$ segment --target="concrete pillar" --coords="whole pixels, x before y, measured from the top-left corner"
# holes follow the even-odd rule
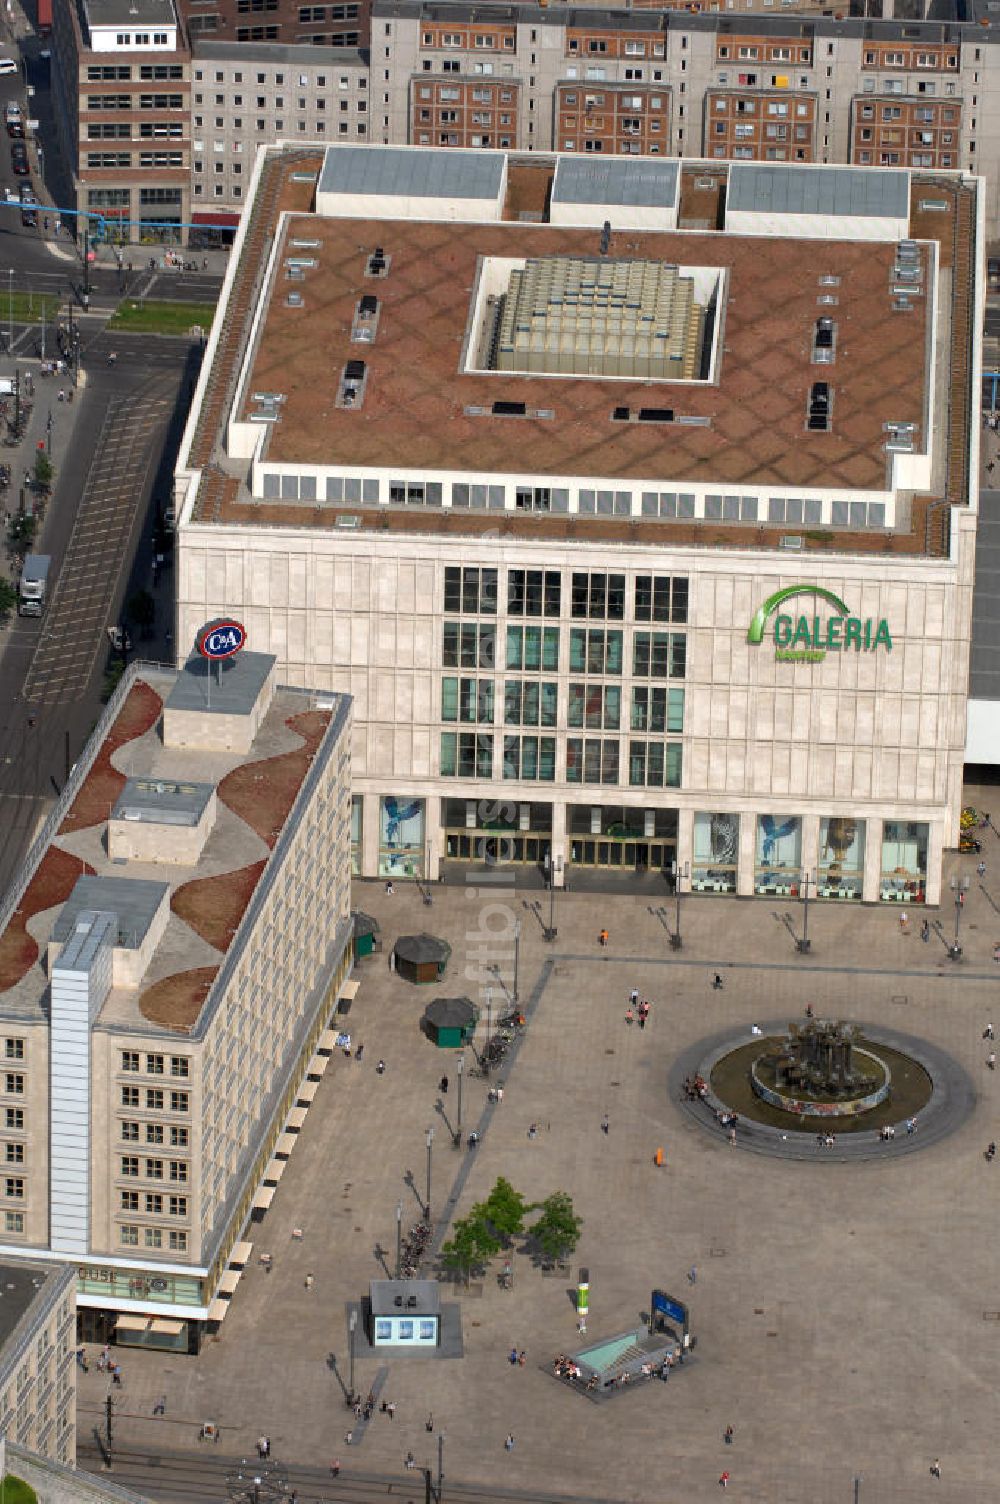
[[[863,900],[867,902],[877,902],[880,898],[880,884],[882,841],[882,820],[877,818],[870,818],[866,821],[863,884]]]
[[[815,898],[817,893],[820,817],[812,814],[801,817],[801,869],[803,877],[808,873],[812,879],[809,889],[810,898]]]
[[[752,896],[754,892],[754,874],[756,835],[756,815],[743,811],[740,816],[739,853],[737,877],[737,894],[741,896]]]
[[[430,882],[437,881],[440,875],[440,866],[445,838],[442,826],[442,799],[436,795],[428,795],[425,799],[425,839],[424,878]]]
[[[693,868],[693,847],[694,811],[689,808],[682,808],[678,811],[677,832],[677,858],[678,872],[682,872],[687,862],[689,875]]]
[[[567,817],[566,801],[560,799],[552,801],[551,812],[551,842],[550,851],[555,869],[554,886],[558,889],[566,886],[568,851],[566,835]]]
[[[379,821],[379,811],[380,801],[379,796],[366,792],[363,796],[361,854],[361,872],[364,877],[378,877]]]
[[[928,845],[926,891],[925,902],[929,905],[937,905],[941,903],[942,885],[942,873],[944,838],[944,826],[942,821],[930,822]]]

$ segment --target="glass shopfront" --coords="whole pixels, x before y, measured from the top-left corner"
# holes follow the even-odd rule
[[[929,824],[921,822],[887,821],[883,823],[880,887],[880,898],[882,902],[920,903],[925,902]]]
[[[758,895],[792,897],[799,897],[801,874],[801,820],[799,816],[764,815],[757,818],[755,857],[755,891]]]
[[[551,804],[489,799],[477,801],[445,799],[442,803],[446,859],[481,863],[491,866],[514,863],[542,866],[550,850],[552,818]]]
[[[738,814],[697,812],[694,817],[693,856],[691,867],[691,891],[707,893],[735,893],[737,888],[740,818]]]
[[[425,800],[385,795],[380,801],[379,850],[379,875],[385,877],[413,878],[423,876],[425,855]]]
[[[820,819],[818,874],[815,895],[822,899],[860,901],[862,897],[865,850],[865,823],[849,817],[832,817]]]
[[[634,870],[638,873],[649,871],[669,871],[676,858],[677,810],[661,808],[649,810],[641,808],[587,804],[567,806],[567,826],[570,860],[576,866]]]

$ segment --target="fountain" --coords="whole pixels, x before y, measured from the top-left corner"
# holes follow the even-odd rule
[[[811,1019],[804,1023],[791,1023],[784,1037],[767,1039],[764,1049],[750,1065],[751,1085],[755,1094],[775,1109],[805,1117],[843,1117],[866,1113],[889,1098],[892,1077],[888,1064],[869,1047],[862,1047],[859,1026],[835,1020]]]

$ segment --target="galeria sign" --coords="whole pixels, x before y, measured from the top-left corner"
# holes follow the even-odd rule
[[[820,662],[828,652],[892,650],[893,642],[886,618],[860,618],[851,614],[850,607],[832,591],[815,585],[799,584],[780,589],[765,600],[754,615],[747,636],[748,643],[755,646],[762,644],[769,621],[773,618],[772,631],[777,661]],[[779,611],[785,602],[800,595],[812,595],[829,607],[824,613],[793,615]]]
[[[206,624],[197,634],[196,647],[200,655],[212,661],[218,661],[227,658],[240,651],[246,644],[247,634],[243,625],[234,619],[224,618]]]

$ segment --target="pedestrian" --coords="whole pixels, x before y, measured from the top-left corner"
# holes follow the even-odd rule
[[[394,886],[391,880],[386,882],[385,887],[385,892],[386,896],[394,896]]]
[[[112,1371],[112,1377],[113,1385],[121,1387],[122,1383],[121,1369],[119,1364],[114,1364]]]
[[[994,1031],[994,1026],[991,1021],[986,1024],[982,1038],[988,1040],[993,1040],[995,1036]]]
[[[609,937],[608,932],[606,928],[602,928],[599,933],[599,943],[602,948],[607,948]]]
[[[986,1065],[991,1071],[995,1071],[996,1067],[996,1053],[991,1051],[986,1060]]]
[[[387,1412],[390,1420],[393,1420],[395,1414],[396,1406],[395,1402],[390,1401],[387,1406]]]
[[[404,1465],[408,1471],[415,1468],[415,1459],[412,1451],[408,1451],[404,1460]]]
[[[356,1062],[360,1063],[362,1059],[364,1051],[364,1044],[362,1041],[358,1046],[355,1052],[355,1058]]]
[[[806,1003],[805,1014],[808,1019],[812,1019],[814,1016],[814,1012],[813,1007],[811,1003]]]
[[[609,1134],[609,1119],[607,1114],[605,1113],[602,1119],[601,1126],[601,1130],[607,1137]]]
[[[336,1458],[331,1461],[330,1467],[331,1475],[334,1477],[338,1477],[341,1469],[341,1463],[339,1458]]]
[[[376,1065],[376,1074],[382,1075],[385,1073],[386,1067],[384,1059],[379,1059]]]
[[[65,401],[65,390],[61,388],[58,391],[58,401],[61,403]]]
[[[534,1140],[537,1136],[537,1124],[533,1122],[529,1126],[527,1133],[527,1135],[530,1140]]]
[[[716,971],[712,985],[714,990],[721,990],[723,987],[723,980],[720,974]]]
[[[345,1436],[345,1445],[349,1446],[353,1444],[353,1430],[348,1430]]]
[[[639,1003],[639,988],[633,987],[630,993],[629,1000],[630,1005],[634,1008]]]
[[[730,1476],[728,1471],[723,1471],[719,1479],[720,1486],[724,1488],[728,1488],[729,1478]]]
[[[909,1137],[915,1134],[917,1129],[917,1120],[915,1115],[907,1120],[906,1125],[906,1132]]]
[[[984,1157],[987,1163],[992,1163],[992,1162],[996,1155],[996,1145],[995,1141],[991,1141],[984,1152]]]
[[[505,1448],[508,1453],[513,1451],[515,1446],[515,1441],[513,1433],[508,1433],[505,1442]]]
[[[518,1365],[522,1367],[526,1365],[526,1350],[521,1350],[518,1355]]]
[[[314,1277],[311,1272],[306,1274],[304,1282],[305,1288],[306,1290],[310,1290],[313,1286],[314,1282]]]
[[[440,1080],[439,1085],[439,1089],[442,1095],[448,1094],[448,1088],[449,1084],[447,1075],[443,1075]]]
[[[502,1104],[504,1089],[502,1083],[498,1083],[495,1092],[497,1102]]]
[[[994,963],[1000,964],[1000,942],[994,945],[993,954]]]
[[[940,1458],[935,1458],[930,1467],[930,1475],[939,1479],[941,1476]]]
[[[509,1357],[509,1362],[512,1366],[516,1366],[518,1359],[518,1351],[516,1347],[512,1347]]]
[[[639,1008],[638,1019],[640,1031],[645,1029],[647,1015],[647,1011],[644,1006]]]
[[[986,873],[986,864],[984,860],[981,860],[977,865],[977,873],[980,878],[984,877]]]
[[[729,1132],[729,1140],[730,1146],[735,1147],[736,1145],[736,1130],[735,1126],[731,1126]]]
[[[434,1423],[433,1414],[429,1414],[425,1422],[425,1429],[428,1433],[432,1433],[434,1429]]]
[[[697,1267],[692,1265],[688,1272],[688,1281],[691,1285],[695,1285],[697,1282]]]
[[[152,1415],[165,1415],[166,1409],[166,1395],[161,1395],[154,1405]]]
[[[734,1431],[732,1425],[727,1425],[724,1434],[724,1441],[726,1445],[732,1445],[734,1438]]]
[[[627,1010],[625,1018],[627,1025],[631,1026],[633,1022],[633,1011],[630,1006]]]

